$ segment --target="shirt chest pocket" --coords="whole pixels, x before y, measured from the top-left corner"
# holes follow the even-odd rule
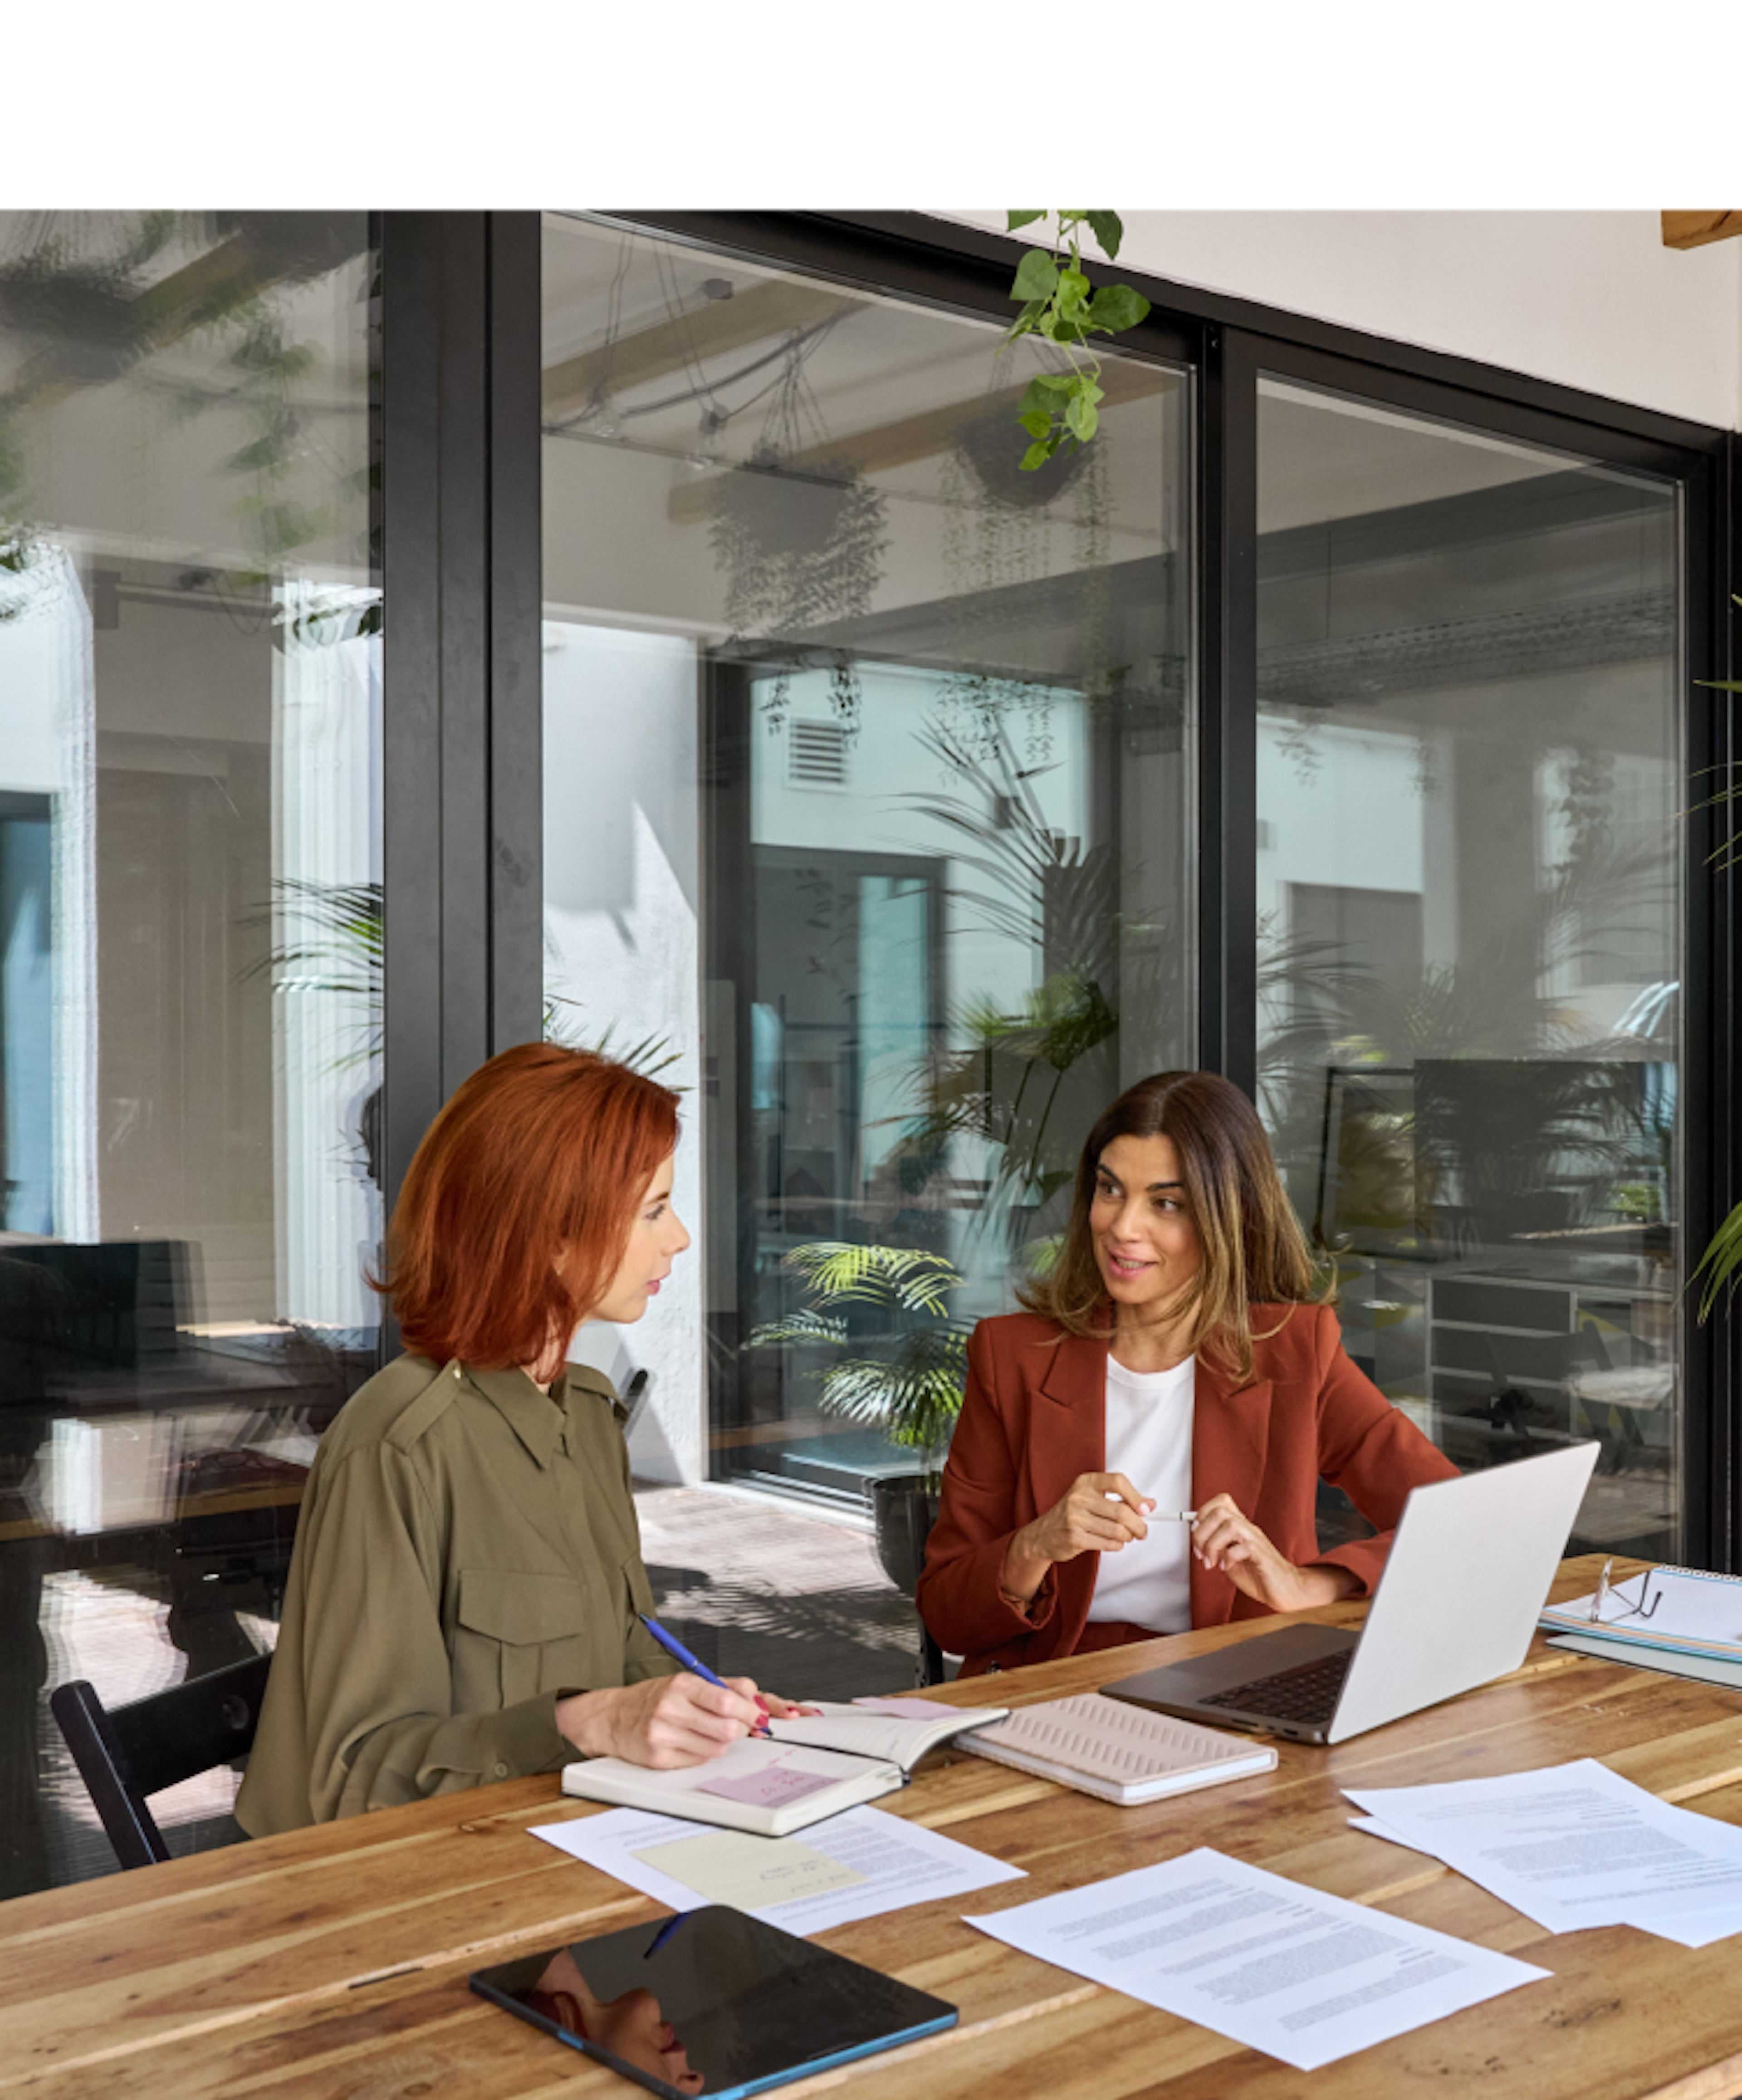
[[[543,1692],[609,1686],[622,1682],[622,1629],[600,1586],[566,1577],[510,1570],[471,1568],[461,1570],[452,1655],[455,1711],[492,1710],[512,1705]]]

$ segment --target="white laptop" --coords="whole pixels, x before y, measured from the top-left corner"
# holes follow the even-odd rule
[[[1228,1727],[1251,1728],[1313,1743],[1334,1744],[1462,1693],[1518,1667],[1524,1658],[1601,1446],[1593,1440],[1411,1491],[1378,1586],[1359,1631],[1294,1622],[1216,1651],[1102,1686],[1105,1695],[1166,1713]]]

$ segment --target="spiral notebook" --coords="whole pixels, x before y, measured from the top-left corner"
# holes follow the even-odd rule
[[[1047,1779],[1125,1807],[1266,1772],[1278,1762],[1276,1749],[1096,1693],[1017,1708],[1008,1718],[964,1738],[961,1746],[972,1754]]]
[[[1610,1587],[1599,1608],[1594,1594],[1543,1609],[1538,1624],[1552,1635],[1577,1639],[1585,1652],[1594,1652],[1598,1643],[1615,1652],[1615,1660],[1642,1659],[1647,1652],[1742,1665],[1742,1577],[1664,1564],[1626,1577]]]

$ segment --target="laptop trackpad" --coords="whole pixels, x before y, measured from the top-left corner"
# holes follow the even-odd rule
[[[1313,1624],[1287,1626],[1232,1644],[1216,1652],[1134,1675],[1100,1687],[1104,1695],[1140,1705],[1198,1704],[1210,1696],[1352,1648],[1360,1637],[1356,1630]]]

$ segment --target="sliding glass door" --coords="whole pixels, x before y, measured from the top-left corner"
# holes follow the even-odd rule
[[[1347,1346],[1387,1392],[1466,1469],[1594,1436],[1603,1449],[1574,1543],[1657,1555],[1678,1550],[1681,1401],[1674,1313],[1680,1282],[1682,650],[1678,620],[1681,524],[1676,485],[1273,377],[1261,378],[1258,408],[1257,748],[1258,1094],[1300,1217],[1338,1265]]]
[[[637,1470],[652,1477],[751,1479],[860,1505],[867,1480],[913,1469],[924,1454],[889,1439],[891,1410],[954,1362],[972,1319],[1008,1307],[1011,1276],[1047,1253],[1087,1124],[1123,1083],[1196,1057],[1189,380],[1180,369],[1129,356],[1109,360],[1101,438],[1043,473],[1024,474],[1017,410],[1030,353],[1000,354],[998,324],[712,255],[652,235],[553,216],[545,249],[546,901],[549,1025],[570,1039],[630,1050],[687,1090],[677,1200],[699,1242],[653,1321],[609,1344],[616,1366],[654,1374],[631,1444]]]

